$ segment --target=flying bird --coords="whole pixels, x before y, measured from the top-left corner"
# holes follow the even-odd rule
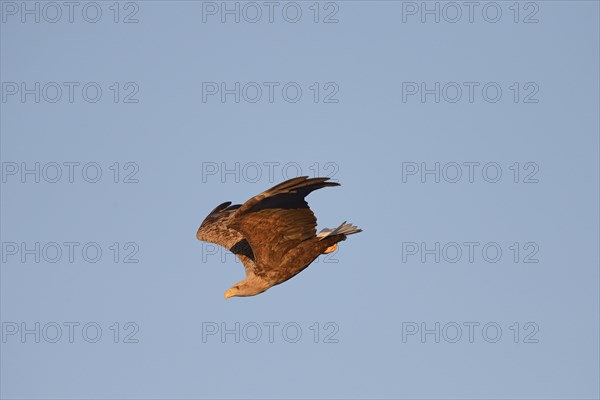
[[[197,231],[197,239],[219,245],[229,250],[237,256],[244,265],[246,278],[234,285],[225,292],[225,297],[242,296],[254,296],[293,277],[311,264],[319,255],[331,253],[336,250],[338,242],[345,240],[348,235],[363,231],[352,224],[343,223],[335,229],[326,228],[317,234],[316,230],[317,220],[304,198],[312,191],[326,187],[339,186],[339,183],[328,182],[329,178],[310,178],[303,176],[285,181],[251,198],[243,204],[232,205],[231,201],[220,204],[208,214]]]

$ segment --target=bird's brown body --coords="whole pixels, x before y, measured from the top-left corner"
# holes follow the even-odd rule
[[[233,252],[242,262],[246,271],[246,279],[238,283],[226,292],[225,297],[256,295],[293,277],[304,269],[321,254],[328,252],[339,242],[345,240],[347,235],[362,231],[349,224],[343,224],[333,230],[325,229],[317,235],[316,230],[316,218],[303,198],[313,191],[324,187],[340,185],[333,182],[328,182],[328,178],[315,178],[299,177],[284,182],[252,198],[242,205],[231,205],[230,201],[217,206],[204,220],[197,232],[197,239],[220,245]]]

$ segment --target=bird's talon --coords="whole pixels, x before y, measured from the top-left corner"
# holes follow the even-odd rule
[[[335,244],[334,245],[329,247],[325,250],[323,254],[328,254],[336,250],[338,246],[337,243]]]

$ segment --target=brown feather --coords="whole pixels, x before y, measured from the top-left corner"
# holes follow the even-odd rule
[[[317,257],[339,241],[345,240],[346,235],[342,233],[316,236],[317,220],[304,198],[314,190],[330,186],[339,186],[338,182],[328,182],[329,178],[309,178],[305,176],[285,181],[253,197],[241,205],[233,205],[229,202],[217,206],[206,218],[197,232],[197,238],[220,245],[230,250],[243,261],[246,271],[246,279],[236,284],[226,293],[226,297],[255,295],[294,276],[303,270]],[[353,228],[349,234],[361,231]]]
[[[327,182],[328,178],[315,178],[299,177],[284,182],[252,198],[243,204],[234,214],[230,226],[241,233],[248,241],[253,250],[256,262],[255,273],[262,277],[279,277],[285,275],[288,267],[282,260],[286,253],[306,240],[316,237],[317,220],[314,214],[303,199],[312,191],[328,186],[338,186],[338,183]]]

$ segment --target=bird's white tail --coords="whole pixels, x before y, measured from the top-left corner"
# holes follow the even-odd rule
[[[317,237],[321,240],[326,237],[334,235],[344,234],[345,235],[349,235],[361,232],[363,231],[357,227],[347,223],[344,221],[341,225],[334,229],[325,228],[318,233]]]

